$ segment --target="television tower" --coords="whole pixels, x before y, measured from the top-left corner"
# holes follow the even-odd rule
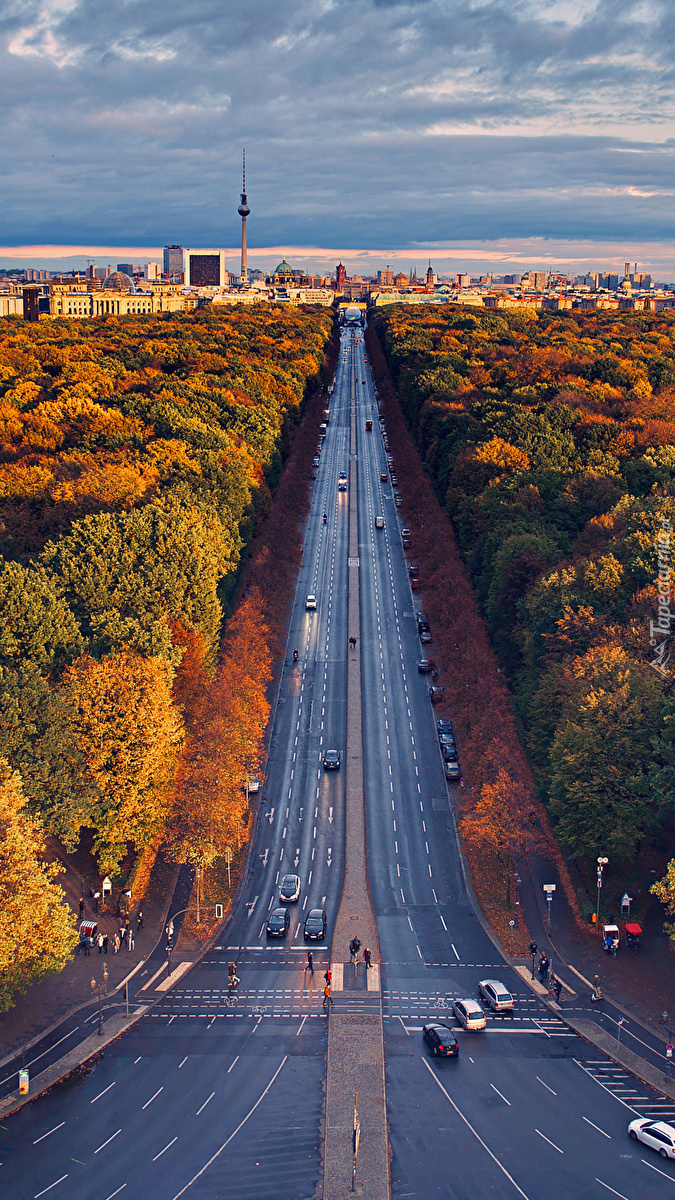
[[[242,179],[243,183],[240,204],[238,208],[238,212],[242,219],[241,267],[240,281],[243,285],[248,281],[247,272],[247,251],[246,228],[246,219],[250,213],[250,209],[247,202],[246,189],[246,164],[245,149],[243,150],[242,171]]]

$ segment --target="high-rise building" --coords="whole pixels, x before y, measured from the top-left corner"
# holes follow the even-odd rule
[[[24,320],[31,322],[39,322],[39,290],[35,287],[27,287],[23,289],[23,310]]]
[[[178,245],[165,245],[163,252],[163,271],[164,275],[169,277],[183,274],[184,268],[184,254],[182,246]]]
[[[116,266],[116,271],[127,275],[132,279],[134,272],[133,263],[117,263]]]
[[[226,287],[229,277],[225,267],[225,250],[207,250],[185,250],[185,285],[193,287],[215,287],[222,288]]]
[[[244,148],[242,160],[242,190],[238,212],[241,217],[242,221],[241,261],[240,280],[243,285],[248,281],[247,268],[247,246],[246,223],[247,218],[250,213],[250,209],[247,202],[246,189],[246,165],[245,150]]]
[[[346,281],[346,269],[341,262],[336,267],[336,277],[335,281],[337,290],[340,290],[344,285]]]
[[[152,262],[148,262],[145,266],[145,278],[148,280],[156,280],[160,278],[160,267],[158,263]]]
[[[433,288],[436,282],[435,276],[430,260],[426,274],[426,288]]]

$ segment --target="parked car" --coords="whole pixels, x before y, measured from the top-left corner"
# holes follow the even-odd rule
[[[338,750],[333,749],[329,749],[324,752],[323,761],[323,765],[326,770],[335,770],[340,768],[340,754]]]
[[[461,778],[461,773],[459,763],[456,761],[445,762],[445,777],[448,782],[459,782]]]
[[[272,910],[268,919],[266,931],[268,938],[274,937],[281,938],[285,938],[289,929],[290,921],[289,913],[287,909],[279,907]]]
[[[427,614],[421,610],[418,610],[415,615],[418,628],[423,625],[427,625],[428,621]]]
[[[401,495],[397,494],[394,499],[395,499],[395,503],[396,507],[401,507],[403,503],[403,499]]]
[[[279,897],[280,901],[288,903],[297,901],[299,899],[301,890],[301,881],[299,876],[295,874],[287,874],[282,878]]]
[[[438,704],[443,702],[444,694],[444,687],[437,685],[431,685],[428,689],[428,695],[433,705]]]
[[[410,538],[404,536],[402,539],[403,548],[406,549],[411,548],[412,542]]]
[[[425,658],[419,660],[417,666],[418,672],[422,674],[430,674],[434,670],[435,666],[434,660]]]
[[[407,527],[403,527],[401,532],[403,537],[410,537],[411,535],[411,530]]]
[[[448,720],[444,719],[438,719],[436,724],[437,726],[437,731],[439,735],[444,733],[453,734],[453,727],[452,723]]]
[[[661,1157],[665,1159],[675,1159],[675,1127],[663,1121],[656,1121],[639,1117],[628,1124],[628,1132],[631,1139],[640,1141],[658,1151]]]
[[[427,645],[432,643],[432,637],[431,633],[429,629],[425,629],[420,631],[420,639],[421,643]]]
[[[384,520],[381,516],[375,517],[375,529],[384,529]]]
[[[325,910],[319,909],[311,909],[306,917],[304,925],[304,938],[307,940],[317,940],[325,937],[327,924],[327,919]]]
[[[485,1000],[492,1011],[497,1012],[513,1011],[515,1004],[514,998],[508,991],[504,984],[497,980],[491,979],[479,981],[478,988],[478,992],[481,999]]]
[[[317,607],[316,596],[313,594],[308,594],[306,597],[305,607],[306,611],[316,611]]]
[[[441,751],[444,762],[456,762],[458,759],[458,753],[454,741],[448,744],[444,743],[441,744]]]
[[[468,1031],[474,1031],[485,1030],[487,1023],[485,1013],[479,1004],[473,999],[454,1000],[452,1008],[453,1014],[462,1027]]]
[[[419,566],[416,564],[410,564],[408,567],[408,571],[410,578],[419,578]]]
[[[244,790],[247,790],[249,796],[258,794],[260,790],[260,781],[258,777],[249,777],[247,785],[244,785]]]
[[[459,1053],[459,1044],[452,1030],[444,1024],[435,1022],[423,1025],[422,1030],[424,1039],[431,1048],[434,1054],[438,1056],[452,1056],[457,1057]]]
[[[390,478],[391,478],[391,482],[393,486],[396,486],[398,482],[397,476],[396,474],[392,472]]]

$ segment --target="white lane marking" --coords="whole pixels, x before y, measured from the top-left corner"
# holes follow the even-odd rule
[[[494,1162],[512,1184],[518,1193],[524,1200],[528,1200],[526,1195],[500,1161],[489,1148],[456,1104],[440,1081],[426,1060],[422,1058],[423,1063],[453,1108],[478,1141],[483,1147]]]
[[[228,1069],[226,1073],[228,1073],[229,1074],[239,1059],[240,1055],[236,1056],[231,1065]]]
[[[178,1140],[177,1136],[172,1139],[172,1141],[165,1146],[152,1160],[154,1163],[160,1157]]]
[[[113,1081],[107,1088],[90,1101],[90,1105],[94,1103],[100,1098],[104,1095],[114,1086],[116,1081]]]
[[[163,1090],[163,1085],[142,1107],[142,1111],[149,1106],[152,1102]]]
[[[537,1129],[535,1127],[535,1132],[545,1141],[555,1149],[561,1154],[565,1153]]]
[[[65,1125],[65,1120],[49,1131],[39,1137],[38,1139],[34,1140],[33,1145],[37,1144]]]
[[[307,1018],[307,1014],[305,1014],[297,1031],[295,1037],[299,1036],[301,1032],[305,1022]]]
[[[119,1129],[100,1146],[94,1151],[94,1154],[98,1154],[100,1150],[104,1148],[117,1136],[121,1133],[121,1129]]]
[[[616,1191],[603,1181],[596,1177],[595,1181],[600,1184],[613,1194],[619,1198],[619,1200],[629,1200],[624,1195]]]
[[[443,917],[439,912],[439,917],[444,928],[446,932],[448,932],[447,927],[447,926]]]
[[[611,1136],[596,1125],[591,1121],[587,1117],[583,1116],[583,1120],[590,1125],[608,1139],[611,1140]]]
[[[187,1060],[188,1058],[188,1056],[186,1056],[179,1065],[178,1068],[178,1069],[182,1068],[182,1067]]]
[[[403,1019],[400,1017],[398,1018],[402,1025],[404,1030],[405,1030],[407,1036],[411,1036],[408,1029],[405,1025]]]
[[[68,1178],[67,1174],[57,1180],[42,1191],[36,1194],[33,1200],[39,1200],[39,1198],[55,1187],[61,1182]]]
[[[538,1082],[540,1082],[549,1092],[555,1096],[558,1094],[552,1089],[542,1080],[537,1076],[536,1078]]]
[[[642,1163],[650,1167],[658,1173],[662,1175],[666,1178],[673,1182],[673,1177],[660,1170],[645,1160],[641,1160]]]
[[[109,1195],[105,1200],[114,1200],[114,1197],[118,1195],[128,1185],[125,1183],[119,1188],[114,1192]]]
[[[492,1082],[490,1085],[492,1088],[510,1108],[511,1104],[495,1086]]]
[[[605,1086],[603,1082],[595,1075],[591,1072],[578,1060],[573,1060],[579,1067],[611,1096],[636,1116],[640,1116],[639,1112],[624,1101],[611,1090]]]
[[[451,947],[457,959],[457,961],[460,961],[460,957],[453,943],[451,943]]]
[[[203,1104],[200,1108],[195,1115],[198,1116],[203,1110],[213,1097],[216,1094],[213,1091],[208,1098]]]
[[[223,1144],[205,1164],[200,1170],[176,1195],[172,1200],[178,1200],[205,1172],[222,1152],[226,1148],[249,1118],[258,1107],[271,1088],[286,1062],[288,1056],[284,1056],[280,1065],[277,1069],[269,1083],[249,1112],[242,1120],[233,1132]]]

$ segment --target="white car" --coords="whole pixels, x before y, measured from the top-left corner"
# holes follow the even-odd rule
[[[260,789],[260,782],[258,777],[250,777],[248,781],[248,794],[253,795],[258,794]]]
[[[305,607],[306,611],[316,611],[317,609],[316,596],[313,594],[309,594],[306,596]]]
[[[291,903],[299,900],[301,889],[301,881],[299,876],[295,874],[287,874],[282,879],[280,886],[279,900],[283,903]]]
[[[513,997],[508,991],[503,983],[497,980],[492,979],[488,979],[479,982],[478,987],[479,996],[486,1001],[488,1005],[493,1012],[513,1011],[515,1004]]]
[[[375,518],[375,529],[384,529],[384,521],[383,517],[379,516]]]
[[[675,1159],[675,1128],[663,1121],[655,1121],[643,1118],[639,1118],[629,1123],[628,1132],[631,1139],[640,1141],[657,1150],[663,1159]]]
[[[485,1013],[479,1004],[474,999],[462,999],[453,1002],[452,1010],[454,1016],[462,1027],[468,1031],[472,1031],[485,1030],[487,1023]]]

